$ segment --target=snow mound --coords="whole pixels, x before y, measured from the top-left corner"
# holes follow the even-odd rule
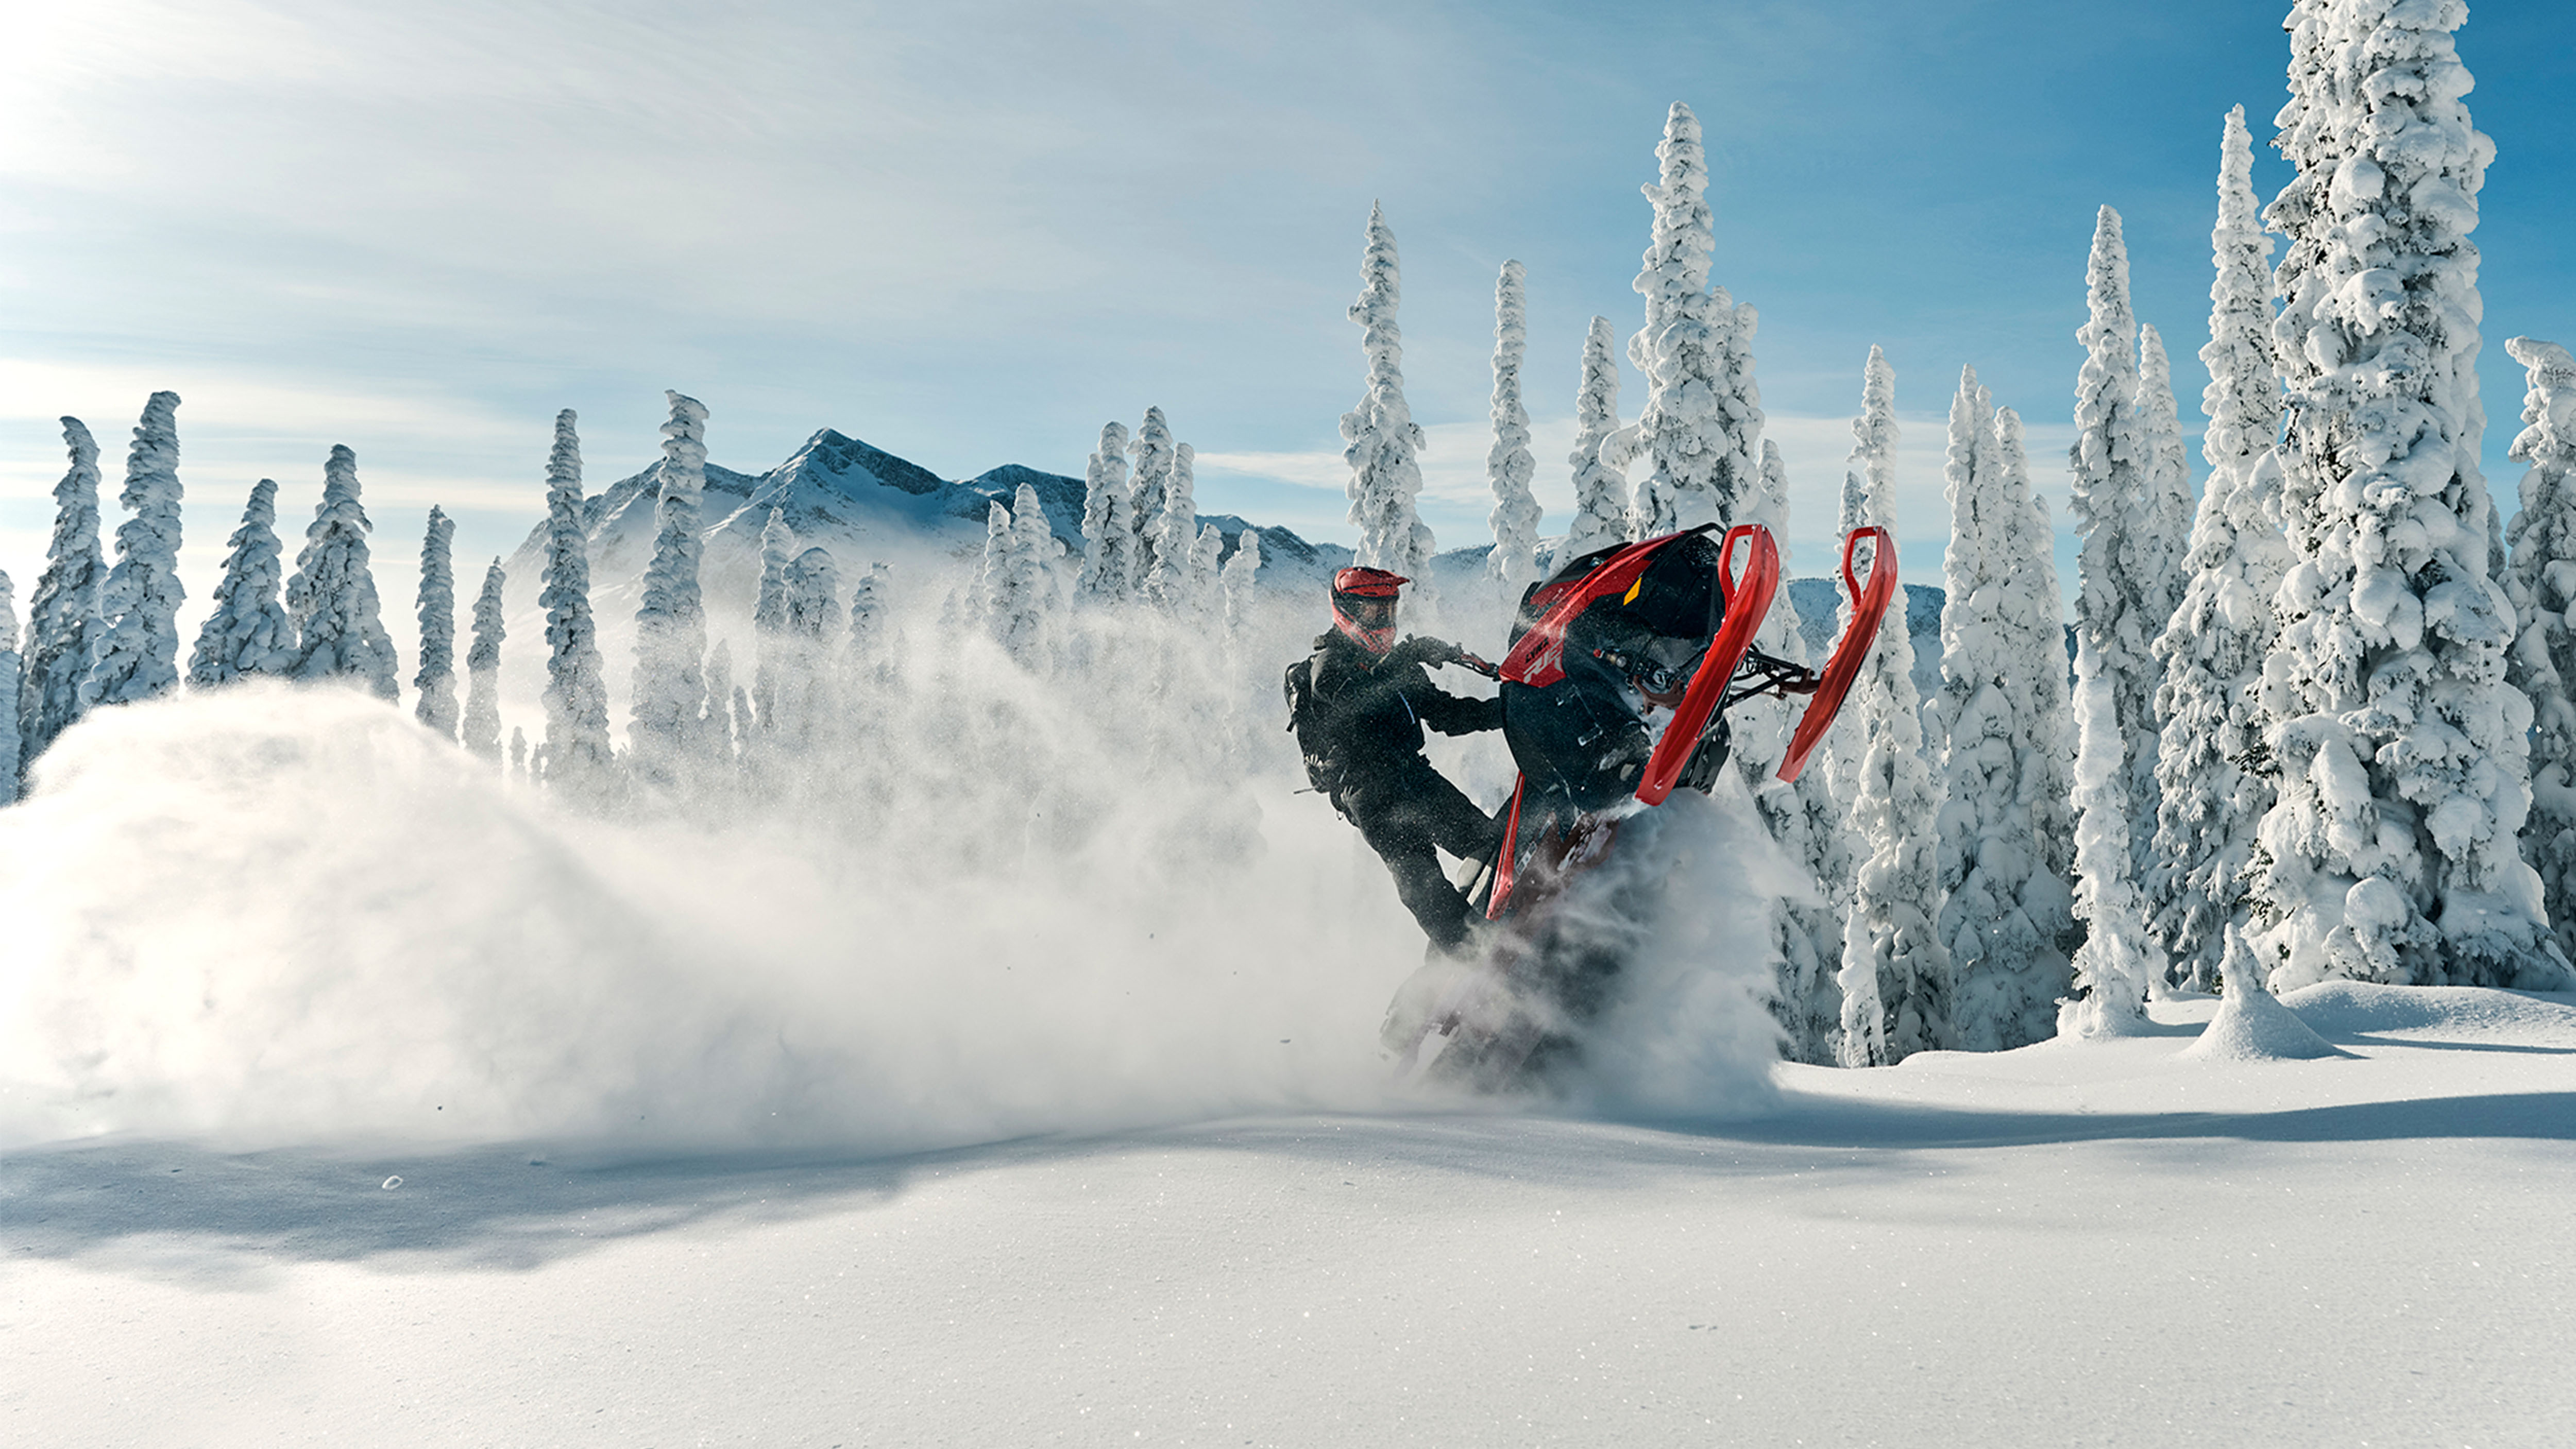
[[[2217,1012],[2197,1040],[2178,1054],[2184,1057],[2223,1063],[2305,1060],[2350,1056],[2319,1035],[2299,1014],[2265,991],[2232,990],[2224,997]]]
[[[2437,1040],[2475,1040],[2507,1045],[2576,1050],[2576,993],[2527,993],[2484,988],[2395,986],[2339,980],[2310,985],[2282,998],[2313,1028],[2332,1039],[2348,1042],[2361,1037]]]

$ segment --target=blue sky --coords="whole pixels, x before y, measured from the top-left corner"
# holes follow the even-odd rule
[[[666,386],[706,400],[715,461],[757,471],[830,425],[958,477],[1012,460],[1077,474],[1101,423],[1159,403],[1202,454],[1201,505],[1344,540],[1336,425],[1361,390],[1358,330],[1347,321],[1369,203],[1382,201],[1403,249],[1407,390],[1433,441],[1425,509],[1445,546],[1480,541],[1493,275],[1507,256],[1528,265],[1541,498],[1561,524],[1576,359],[1591,314],[1633,331],[1654,146],[1669,102],[1691,103],[1710,134],[1719,282],[1760,309],[1759,381],[1798,491],[1793,567],[1818,570],[1864,355],[1879,342],[1899,371],[1907,577],[1938,578],[1940,418],[1964,362],[2030,422],[2041,484],[2060,496],[2090,229],[2102,202],[2125,214],[2140,315],[2165,331],[2194,441],[2220,117],[2246,103],[2265,196],[2288,172],[2262,145],[2283,93],[2282,6],[2208,3],[1164,4],[358,4],[1,0],[15,45],[0,92],[0,565],[32,587],[62,456],[53,417],[81,414],[102,438],[111,490],[145,392],[180,390],[191,592],[202,602],[249,482],[279,477],[282,522],[301,525],[333,441],[357,448],[385,559],[407,558],[430,502],[457,514],[466,557],[504,551],[537,515],[552,412],[579,408],[594,487],[650,461]],[[2576,92],[2576,14],[2560,2],[2480,3],[2460,37],[2476,120],[2500,148],[2482,203],[2490,479],[2508,500],[2521,384],[2500,343],[2517,332],[2576,342],[2567,96]]]

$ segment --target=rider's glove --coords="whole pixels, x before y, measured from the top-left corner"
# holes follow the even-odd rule
[[[1402,662],[1432,667],[1459,662],[1465,658],[1464,652],[1456,644],[1426,636],[1410,636],[1396,646],[1394,652]]]

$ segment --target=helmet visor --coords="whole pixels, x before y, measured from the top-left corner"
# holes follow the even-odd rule
[[[1336,600],[1338,611],[1356,627],[1369,630],[1377,630],[1391,627],[1397,618],[1397,599],[1385,597],[1360,597],[1341,595]]]

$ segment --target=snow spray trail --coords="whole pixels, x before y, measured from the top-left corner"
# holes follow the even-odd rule
[[[985,869],[957,870],[958,850],[896,836],[866,847],[781,811],[715,826],[604,823],[565,816],[387,707],[337,689],[248,688],[99,713],[44,760],[35,799],[0,815],[0,1143],[116,1131],[201,1136],[232,1147],[318,1142],[576,1139],[646,1151],[809,1144],[889,1151],[1266,1110],[1369,1110],[1388,1105],[1375,1043],[1378,1014],[1417,946],[1374,860],[1355,860],[1349,829],[1311,801],[1272,800],[1255,851],[1184,890],[1151,873],[1142,887],[1115,851],[1010,851]],[[1666,965],[1665,1009],[1640,1016],[1633,1080],[1611,1078],[1618,1099],[1684,1109],[1740,1082],[1769,1044],[1692,1028],[1740,1001],[1743,989]],[[1717,810],[1690,837],[1723,850],[1728,829],[1759,829]],[[1718,911],[1703,939],[1762,937]]]

